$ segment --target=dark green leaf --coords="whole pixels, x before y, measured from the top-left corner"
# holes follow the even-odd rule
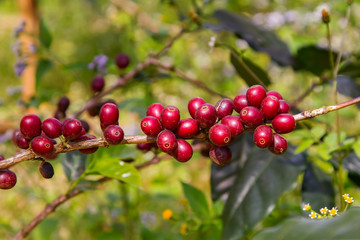
[[[85,170],[85,162],[88,156],[77,151],[71,151],[73,152],[69,152],[62,154],[62,161],[61,161],[64,172],[66,176],[69,181],[74,181],[80,177]]]
[[[266,72],[250,60],[246,58],[240,56],[233,52],[231,52],[230,59],[237,72],[244,81],[250,86],[258,84],[262,85],[265,84],[266,86],[270,84],[272,82]],[[259,79],[260,81],[257,80]]]
[[[346,63],[340,67],[339,71],[339,75],[344,75],[348,76],[352,78],[355,78],[360,77],[360,62],[348,62],[350,63]]]
[[[308,218],[299,217],[286,220],[277,226],[272,228],[266,229],[261,232],[254,237],[253,240],[267,240],[271,239],[282,240],[299,240],[322,239],[359,239],[360,233],[360,229],[358,226],[360,219],[360,207],[351,207],[349,210],[337,217],[324,220],[312,220]]]
[[[188,201],[193,212],[199,217],[204,217],[209,216],[209,212],[210,212],[208,204],[206,197],[203,192],[196,188],[186,183],[182,182],[181,181],[184,193]]]
[[[49,30],[44,21],[40,21],[40,29],[39,38],[42,45],[47,48],[50,48],[52,41],[52,36]]]
[[[40,59],[37,66],[36,73],[36,86],[39,86],[42,76],[53,66],[53,64],[50,60],[46,59]]]

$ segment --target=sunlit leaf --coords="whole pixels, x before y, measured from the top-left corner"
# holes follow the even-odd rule
[[[209,216],[210,212],[209,206],[205,196],[203,192],[196,188],[186,183],[182,182],[181,182],[184,193],[186,197],[193,212],[199,217]]]

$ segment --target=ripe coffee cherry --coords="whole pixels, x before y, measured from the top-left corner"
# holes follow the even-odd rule
[[[241,119],[239,116],[232,115],[224,117],[221,121],[221,125],[222,124],[229,128],[231,135],[233,138],[239,135],[243,132],[244,128],[242,124]]]
[[[248,101],[247,103],[246,95],[242,94],[240,94],[236,96],[233,101],[234,105],[234,108],[236,112],[240,113],[240,112],[243,108],[248,106]]]
[[[254,128],[262,124],[264,120],[263,116],[260,110],[254,107],[250,106],[243,108],[240,113],[240,117],[242,122],[247,126],[251,128]]]
[[[188,110],[191,116],[191,117],[195,119],[195,114],[198,108],[202,105],[206,103],[206,102],[203,98],[199,97],[194,97],[196,98],[191,99],[188,104]]]
[[[288,103],[284,100],[279,100],[279,113],[289,113],[290,109],[290,107]]]
[[[45,134],[50,138],[56,138],[62,135],[62,125],[59,120],[58,120],[55,118],[49,118],[44,121],[43,121],[42,125],[42,129]]]
[[[52,178],[54,174],[54,170],[52,164],[48,162],[44,161],[40,164],[39,169],[39,170],[41,174],[44,178],[48,179]]]
[[[166,106],[162,111],[160,117],[160,121],[163,128],[171,130],[176,130],[177,126],[178,127],[180,120],[180,114],[179,109],[173,106]]]
[[[80,121],[82,126],[84,129],[86,133],[90,130],[90,126],[87,121],[81,119],[78,121]]]
[[[198,123],[201,128],[206,129],[210,128],[211,126],[215,124],[217,117],[216,110],[214,106],[210,104],[206,103],[205,103],[198,108],[195,114],[195,119]]]
[[[114,100],[110,99],[108,99],[102,102],[99,102],[94,105],[87,110],[88,114],[93,117],[99,115],[101,107],[107,103],[109,103],[116,104]]]
[[[74,140],[80,136],[81,136],[82,130],[83,128],[80,121],[76,119],[68,119],[63,123],[62,130],[63,136],[68,140]]]
[[[271,145],[268,148],[271,152],[275,154],[280,155],[286,152],[287,148],[287,140],[282,136],[280,134],[274,133],[273,136],[273,141]]]
[[[7,170],[3,169],[5,170],[0,170],[0,189],[4,189],[5,190],[13,188],[16,184],[17,180],[16,174],[15,173],[11,171],[6,169]]]
[[[231,115],[233,111],[234,107],[233,101],[231,99],[227,98],[223,98],[218,101],[215,107],[217,112],[217,115],[218,119],[222,119],[224,117],[228,115]]]
[[[76,139],[77,143],[79,141],[83,141],[92,139],[96,139],[97,138],[93,135],[89,134],[85,134],[80,136]],[[98,149],[98,147],[90,147],[92,148],[83,149],[79,149],[79,153],[80,152],[84,154],[91,154],[97,151]]]
[[[176,135],[181,138],[190,138],[194,136],[198,133],[199,129],[199,128],[198,124],[196,120],[192,118],[188,118],[180,121],[178,128],[176,130]]]
[[[32,151],[36,154],[45,157],[53,153],[54,149],[54,145],[52,141],[49,138],[41,136],[38,136],[33,139],[32,140],[30,144],[31,146]]]
[[[64,96],[60,98],[57,104],[57,107],[59,111],[63,113],[66,112],[66,111],[68,108],[70,104],[70,101],[68,97]]]
[[[223,166],[227,164],[232,158],[232,153],[231,149],[227,146],[221,147],[215,146],[213,146],[210,148],[209,155],[212,161],[216,164],[220,166]]]
[[[246,98],[249,106],[253,106],[259,108],[263,99],[266,97],[266,90],[260,85],[255,85],[248,88],[248,89],[246,93]]]
[[[103,76],[99,75],[94,77],[91,83],[91,88],[95,93],[97,92],[101,92],[103,89],[105,85],[105,80]]]
[[[35,137],[40,135],[41,133],[41,122],[40,118],[37,115],[31,114],[23,117],[20,123],[20,130],[24,137],[29,140],[33,139]]]
[[[152,116],[160,120],[161,111],[165,108],[164,107],[162,104],[158,103],[153,103],[147,108],[146,115],[147,116]]]
[[[165,129],[158,134],[157,139],[157,146],[164,152],[171,153],[177,146],[177,144],[176,137],[172,131]]]
[[[162,128],[160,121],[156,118],[152,116],[148,116],[144,118],[143,118],[141,122],[141,128],[144,133],[149,136],[156,136],[161,132]]]
[[[263,115],[266,119],[273,119],[278,113],[280,105],[277,97],[271,95],[264,98],[261,104],[261,111]]]
[[[271,127],[270,127],[266,125],[261,125],[257,127],[254,132],[253,137],[255,144],[260,148],[267,148],[272,143],[273,139],[273,135]]]
[[[172,151],[172,155],[177,161],[181,162],[185,162],[191,159],[193,152],[192,146],[186,141],[182,139],[177,139],[177,146],[173,152]]]
[[[129,65],[130,61],[130,59],[128,55],[123,53],[118,54],[115,58],[115,62],[118,67],[118,68],[123,69],[124,69]]]
[[[229,128],[222,124],[218,123],[217,123],[210,128],[209,133],[209,138],[212,143],[217,146],[224,146],[229,144],[231,139],[231,132],[229,129]]]
[[[15,136],[15,141],[17,146],[22,149],[27,149],[29,148],[29,144],[28,140],[26,140],[20,132]]]
[[[101,124],[106,127],[106,126],[113,125],[118,125],[119,111],[116,105],[112,103],[106,103],[101,107],[99,115]]]
[[[107,127],[106,128],[104,131],[104,136],[107,142],[111,145],[116,145],[121,143],[121,142],[124,138],[124,133],[121,127],[117,125],[111,125]]]
[[[296,125],[296,123],[294,117],[290,114],[283,113],[276,116],[272,121],[272,126],[274,130],[278,133],[283,134],[288,133],[294,130]]]
[[[153,143],[140,143],[136,145],[137,149],[141,151],[146,152],[150,151],[153,146]]]
[[[275,97],[279,99],[277,100],[282,100],[283,98],[280,93],[279,93],[276,91],[271,90],[267,92],[267,96],[275,96]]]

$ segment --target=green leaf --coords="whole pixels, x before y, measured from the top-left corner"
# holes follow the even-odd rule
[[[266,72],[250,60],[246,58],[240,56],[233,52],[231,52],[230,58],[231,62],[239,75],[248,85],[249,86],[259,84],[263,85],[264,84],[267,86],[272,82]],[[258,81],[259,78],[261,82]]]
[[[300,153],[304,151],[310,147],[315,141],[312,139],[305,139],[307,140],[303,140],[298,146],[295,151],[296,155],[298,153]]]
[[[62,161],[61,161],[64,172],[68,180],[73,182],[81,176],[85,170],[85,162],[88,156],[77,151],[71,151],[73,152],[69,152],[62,154]]]
[[[337,140],[337,133],[334,132],[329,134],[324,138],[324,143],[325,143],[329,152],[331,152],[339,148]],[[346,133],[345,132],[341,132],[340,135],[340,142],[343,142],[346,137]]]
[[[41,20],[40,23],[40,28],[39,39],[42,45],[47,48],[50,48],[52,41],[52,36],[48,28],[43,20]]]
[[[40,59],[37,66],[36,73],[36,86],[39,86],[40,81],[43,76],[46,72],[52,68],[53,64],[50,60],[46,59]]]
[[[182,182],[181,182],[184,193],[188,201],[193,212],[199,217],[206,217],[210,215],[209,213],[210,213],[208,202],[207,203],[206,197],[203,192],[196,188],[186,183]]]
[[[323,137],[326,133],[326,130],[324,128],[320,127],[313,127],[310,131],[312,134],[313,135],[317,138],[319,139]]]
[[[360,207],[351,207],[349,210],[337,217],[319,220],[312,220],[308,218],[299,217],[286,220],[275,227],[264,230],[255,236],[252,240],[267,240],[271,239],[282,240],[289,240],[287,239],[296,240],[323,239],[359,239],[360,233],[360,228],[357,226],[360,221]]]
[[[360,138],[358,138],[353,145],[353,149],[356,155],[360,158]]]

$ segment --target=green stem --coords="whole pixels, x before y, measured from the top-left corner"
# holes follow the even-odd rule
[[[130,208],[128,201],[128,193],[126,184],[125,184],[120,181],[119,182],[120,190],[122,195],[123,207],[124,211],[125,223],[126,226],[124,235],[126,240],[131,240],[133,236],[133,227],[131,214],[129,210]]]

